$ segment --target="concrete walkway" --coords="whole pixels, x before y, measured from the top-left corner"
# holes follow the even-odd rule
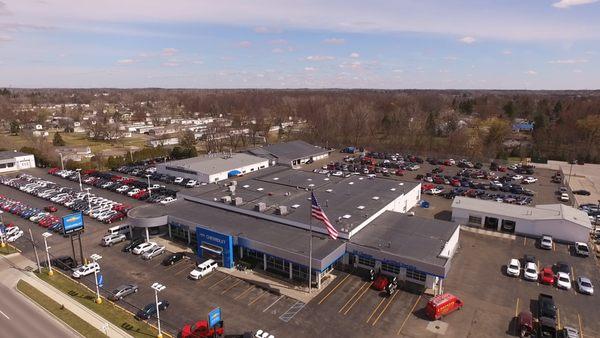
[[[36,264],[20,254],[13,254],[8,256],[0,256],[0,282],[8,287],[16,289],[17,282],[21,279],[25,281],[66,308],[94,327],[104,333],[109,337],[120,338],[126,338],[133,337],[118,327],[110,323],[94,312],[62,292],[35,276],[32,271],[36,268]]]

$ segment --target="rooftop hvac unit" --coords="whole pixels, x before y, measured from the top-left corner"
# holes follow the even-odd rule
[[[255,210],[259,212],[264,212],[267,208],[266,203],[262,202],[259,203],[255,205]]]
[[[221,199],[222,202],[225,203],[230,203],[231,201],[231,197],[229,196],[223,196]]]
[[[287,215],[288,213],[288,211],[287,206],[279,206],[277,210],[277,214],[282,215]]]
[[[243,199],[241,197],[237,197],[233,200],[232,204],[235,206],[241,206],[243,202]]]

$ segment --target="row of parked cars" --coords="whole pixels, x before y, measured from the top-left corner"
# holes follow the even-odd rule
[[[43,209],[36,208],[17,200],[0,195],[0,207],[4,212],[8,212],[37,224],[42,227],[47,228],[58,233],[62,231],[62,223],[59,217],[52,214],[58,210],[53,206],[48,206]],[[8,224],[9,228],[13,224]]]
[[[16,178],[0,177],[0,183],[30,194],[64,206],[74,211],[80,211],[84,214],[90,217],[107,224],[119,221],[125,218],[129,207],[115,201],[91,194],[85,192],[77,191],[69,187],[61,186],[53,182],[49,181],[27,174],[20,174]]]
[[[192,188],[201,185],[197,180],[158,173],[155,166],[144,164],[140,164],[138,165],[127,165],[116,168],[115,171],[125,174],[144,178],[149,175],[151,180],[156,181],[164,182],[165,183],[178,185],[187,188]]]
[[[135,199],[145,201],[151,203],[159,203],[166,204],[176,201],[176,191],[167,188],[158,184],[153,184],[149,186],[147,182],[140,181],[134,178],[93,170],[86,170],[81,173],[81,183],[108,190],[125,195]],[[47,173],[74,181],[78,181],[80,173],[72,170],[61,170],[57,168],[51,168]]]

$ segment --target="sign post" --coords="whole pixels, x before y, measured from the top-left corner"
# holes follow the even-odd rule
[[[221,321],[221,308],[216,308],[209,312],[208,317],[208,322],[209,328],[213,328],[216,325]]]

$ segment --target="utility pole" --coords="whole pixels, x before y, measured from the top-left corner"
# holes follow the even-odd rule
[[[38,268],[38,272],[41,273],[41,267],[37,250],[32,233],[31,228],[29,228],[29,232],[31,241],[34,251]]]

